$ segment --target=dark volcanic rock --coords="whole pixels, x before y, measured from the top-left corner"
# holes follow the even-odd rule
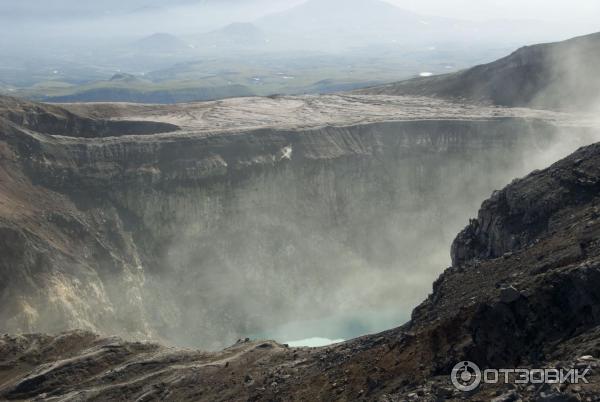
[[[472,220],[467,228],[460,233],[452,245],[452,254],[453,264],[458,265],[476,259],[498,258],[508,252],[515,251],[539,241],[541,237],[552,233],[557,223],[564,219],[565,206],[578,206],[587,204],[596,197],[600,188],[600,159],[597,144],[581,149],[568,159],[559,162],[543,172],[535,172],[523,179],[517,180],[503,190],[495,193],[490,199],[484,202],[476,220]]]

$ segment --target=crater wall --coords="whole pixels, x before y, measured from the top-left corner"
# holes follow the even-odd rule
[[[217,349],[249,334],[262,333],[285,323],[355,314],[355,328],[339,328],[339,333],[372,330],[368,312],[392,309],[398,322],[407,319],[413,306],[426,297],[432,282],[451,261],[447,251],[455,234],[486,197],[512,179],[551,162],[581,145],[593,142],[596,133],[588,129],[563,129],[537,119],[500,118],[480,120],[423,120],[297,130],[262,129],[198,137],[188,133],[85,139],[50,136],[27,132],[9,123],[3,131],[8,150],[5,164],[15,186],[26,186],[31,195],[26,208],[37,210],[15,226],[15,219],[3,221],[3,249],[15,250],[4,262],[2,295],[8,306],[1,311],[4,332],[54,331],[82,327],[101,332],[165,339],[172,343]]]

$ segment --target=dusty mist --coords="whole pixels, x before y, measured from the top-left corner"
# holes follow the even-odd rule
[[[351,140],[370,146],[369,153],[356,152],[339,158],[311,159],[302,154],[303,144],[290,139],[289,154],[270,167],[215,179],[203,185],[145,189],[133,187],[115,195],[116,202],[134,213],[152,235],[155,262],[145,268],[142,298],[151,332],[172,343],[216,350],[244,336],[274,338],[282,342],[315,337],[348,338],[396,326],[408,320],[412,309],[429,294],[433,280],[450,264],[449,249],[455,235],[477,211],[480,203],[494,191],[532,170],[545,167],[583,145],[600,140],[599,130],[553,126],[539,121],[507,120],[467,122],[441,121],[385,124],[345,129],[329,128],[319,132],[334,147],[352,147]]]
[[[81,328],[101,333],[215,350],[244,337],[274,338],[283,342],[315,337],[346,338],[394,327],[408,320],[412,309],[430,293],[432,281],[450,264],[450,243],[491,193],[534,169],[545,167],[578,147],[600,139],[598,127],[559,114],[505,109],[453,109],[448,105],[420,103],[402,109],[407,115],[422,113],[418,119],[288,128],[240,128],[224,133],[185,131],[156,134],[152,124],[148,135],[81,138],[81,122],[71,121],[72,137],[37,134],[57,126],[58,108],[47,115],[32,109],[27,130],[18,127],[22,120],[1,121],[3,140],[0,189],[0,240],[9,251],[0,261],[1,330],[11,333],[52,332]],[[250,103],[256,115],[261,99],[240,100],[243,111]],[[149,111],[161,122],[161,110]],[[386,99],[374,96],[367,105]]]
[[[591,65],[584,65],[586,44],[573,50],[568,47],[551,56],[554,80],[564,84],[545,88],[532,104],[544,97],[543,107],[565,104],[565,99],[577,98],[580,89],[587,88],[584,99],[598,99],[587,104],[574,103],[575,123],[550,122],[532,118],[496,118],[477,120],[435,120],[377,123],[344,127],[330,126],[304,131],[269,131],[249,136],[248,145],[220,144],[217,152],[226,163],[211,161],[209,178],[200,182],[179,180],[122,188],[110,196],[111,203],[135,216],[131,223],[132,236],[142,255],[143,281],[140,290],[148,333],[174,344],[219,350],[241,337],[273,338],[282,342],[315,337],[345,339],[390,328],[408,321],[413,308],[431,292],[431,284],[450,263],[450,244],[458,232],[476,215],[481,202],[516,178],[546,167],[584,146],[600,140],[600,125],[594,119],[600,109],[600,99],[592,92],[599,84],[590,73]],[[178,163],[174,177],[184,176],[194,168],[193,152]]]
[[[597,76],[597,66],[600,61],[600,34],[593,34],[576,38],[555,44],[539,45],[537,51],[531,54],[533,61],[524,60],[525,63],[530,62],[528,79],[523,90],[532,94],[528,102],[529,107],[546,109],[565,110],[576,112],[585,112],[596,116],[600,99],[600,80]]]

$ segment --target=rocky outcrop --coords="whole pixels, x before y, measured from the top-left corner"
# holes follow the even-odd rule
[[[542,234],[554,230],[555,221],[560,219],[565,205],[584,205],[597,196],[600,185],[598,178],[600,170],[600,162],[597,158],[597,150],[592,147],[578,151],[572,159],[556,163],[547,171],[534,173],[521,180],[517,180],[504,190],[495,192],[493,196],[483,204],[477,219],[471,221],[468,227],[460,233],[452,246],[452,259],[455,266],[475,259],[486,259],[499,257],[514,250],[528,246],[539,240]]]

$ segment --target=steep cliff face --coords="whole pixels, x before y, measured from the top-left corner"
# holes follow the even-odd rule
[[[592,148],[577,154],[582,158],[561,161],[552,166],[549,171],[535,173],[521,180],[517,180],[509,187],[497,192],[483,204],[477,219],[471,221],[468,227],[462,231],[453,244],[452,249],[453,264],[462,264],[478,258],[483,259],[496,258],[516,248],[521,248],[539,241],[541,234],[553,231],[556,220],[560,219],[565,205],[583,205],[588,203],[595,197],[600,189],[598,179],[600,166],[595,158],[589,156],[596,150]],[[564,191],[555,191],[559,187]]]
[[[68,195],[36,185],[25,172],[23,163],[37,143],[25,132],[5,120],[1,121],[0,215],[2,258],[0,262],[0,296],[3,306],[0,312],[3,331],[28,332],[43,328],[49,331],[59,331],[66,327],[101,328],[123,334],[130,331],[135,335],[147,334],[143,312],[139,285],[143,277],[137,269],[136,258],[128,235],[122,228],[120,218],[113,207],[81,209]]]
[[[162,338],[180,344],[216,348],[247,334],[262,333],[285,322],[393,306],[406,312],[423,297],[440,267],[450,262],[445,251],[433,254],[422,250],[444,250],[481,198],[511,178],[539,165],[562,144],[562,130],[550,121],[494,110],[492,115],[477,118],[429,119],[434,106],[426,110],[420,102],[417,112],[407,107],[400,113],[417,115],[408,121],[371,121],[361,124],[271,128],[259,126],[213,131],[183,123],[179,131],[152,135],[119,135],[102,138],[48,135],[42,126],[20,126],[20,120],[2,120],[3,180],[2,248],[8,251],[2,265],[3,332],[55,331],[70,328],[83,328],[125,336]],[[104,124],[98,115],[119,110],[119,119],[130,121],[128,105],[92,105],[76,116]],[[219,116],[204,104],[165,108],[168,124],[178,123],[172,114]],[[248,120],[264,121],[259,102],[292,102],[298,110],[300,100],[249,100],[238,103],[239,110],[254,106]],[[573,143],[590,141],[596,132],[583,128],[568,130]],[[382,98],[364,98],[364,108],[380,102],[389,107]],[[134,118],[144,114],[148,106],[132,106]],[[345,103],[343,114],[361,110]]]

